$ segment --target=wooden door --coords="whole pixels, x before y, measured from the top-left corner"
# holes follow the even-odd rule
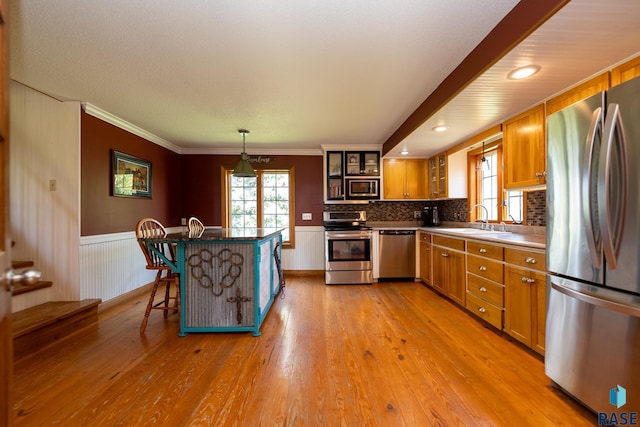
[[[384,199],[404,199],[406,191],[405,182],[406,173],[405,166],[405,161],[401,159],[391,159],[389,160],[385,159],[383,163],[384,183]]]
[[[9,221],[7,217],[8,207],[8,175],[9,110],[8,93],[9,88],[8,79],[8,36],[7,21],[8,1],[0,0],[0,136],[0,404],[0,425],[12,425],[11,408],[12,373],[13,355],[11,328],[11,286],[6,280],[4,273],[9,269],[10,247],[7,229]]]
[[[428,198],[428,184],[429,180],[427,159],[406,159],[406,184],[408,197],[414,199],[424,199]]]
[[[505,268],[505,331],[510,335],[525,344],[531,347],[532,319],[532,299],[531,284],[526,281],[530,278],[530,272],[524,269],[508,265]]]
[[[447,259],[448,265],[448,294],[450,298],[459,304],[465,306],[466,288],[466,284],[465,261],[464,252],[448,251],[448,255]]]
[[[437,289],[444,294],[448,293],[447,292],[447,262],[446,262],[448,255],[447,250],[441,247],[436,246],[432,246],[432,265],[433,269],[432,274],[432,285]]]
[[[431,243],[427,241],[420,241],[420,276],[423,282],[430,285],[432,284],[431,273],[431,262],[432,264],[431,255]]]
[[[533,322],[534,326],[534,330],[532,333],[532,346],[534,350],[543,355],[545,351],[546,318],[546,275],[539,272],[531,272],[531,278],[534,279],[533,287],[535,308],[532,310],[535,317]]]
[[[504,177],[504,188],[511,188],[540,185],[546,182],[545,174],[546,168],[546,150],[544,104],[542,104],[511,119],[505,121],[503,129]]]

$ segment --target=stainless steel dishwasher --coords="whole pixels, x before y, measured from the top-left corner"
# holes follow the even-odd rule
[[[379,279],[415,279],[415,230],[379,230]]]

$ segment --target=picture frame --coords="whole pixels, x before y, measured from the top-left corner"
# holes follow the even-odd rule
[[[152,198],[152,163],[131,155],[112,150],[112,195],[120,197],[133,197]]]

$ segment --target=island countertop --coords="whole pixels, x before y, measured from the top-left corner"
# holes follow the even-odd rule
[[[155,238],[166,243],[209,241],[225,241],[229,240],[238,241],[246,241],[261,240],[277,234],[282,230],[277,230],[261,228],[206,228],[201,234],[191,234],[187,231],[167,234],[164,238]]]

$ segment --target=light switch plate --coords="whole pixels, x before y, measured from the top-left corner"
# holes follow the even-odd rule
[[[312,213],[302,213],[302,220],[312,220]]]

